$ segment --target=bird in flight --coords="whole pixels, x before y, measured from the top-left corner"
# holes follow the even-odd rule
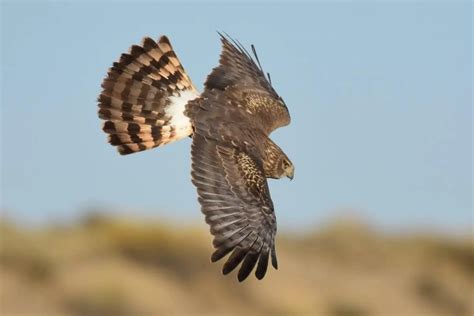
[[[273,88],[269,75],[265,76],[253,44],[252,46],[253,57],[240,43],[220,33],[222,48],[219,65],[212,70],[204,84],[204,90],[201,94],[194,86],[173,49],[168,38],[164,35],[157,41],[147,37],[143,39],[141,45],[134,45],[113,64],[102,84],[102,91],[98,99],[98,115],[104,121],[103,131],[107,133],[109,143],[117,147],[119,154],[126,155],[158,147],[186,137],[192,137],[192,182],[196,186],[201,210],[213,236],[214,251],[210,261],[215,262],[230,254],[223,266],[223,274],[228,274],[240,264],[238,275],[239,282],[245,280],[255,267],[255,275],[259,280],[265,276],[270,257],[274,269],[278,267],[275,248],[276,218],[266,178],[294,177],[294,166],[283,150],[268,137],[271,132],[290,123],[290,117],[286,104]]]

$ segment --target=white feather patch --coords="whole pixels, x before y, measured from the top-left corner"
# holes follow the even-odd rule
[[[169,123],[175,129],[176,133],[176,139],[179,139],[188,136],[192,133],[192,126],[189,118],[184,115],[185,107],[188,102],[194,99],[199,96],[198,92],[194,90],[183,90],[185,91],[180,91],[180,95],[174,96],[169,97],[170,104],[165,108],[165,113],[172,118]]]

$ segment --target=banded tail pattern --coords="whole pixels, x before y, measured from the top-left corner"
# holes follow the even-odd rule
[[[102,84],[103,89],[98,99],[99,117],[104,120],[103,131],[109,134],[108,139],[109,143],[117,147],[120,154],[125,155],[149,149],[181,139],[192,134],[192,127],[189,118],[183,113],[188,102],[199,95],[176,55],[167,37],[163,36],[156,42],[148,37],[144,38],[141,45],[133,45],[128,53],[122,54],[118,62],[113,64]]]

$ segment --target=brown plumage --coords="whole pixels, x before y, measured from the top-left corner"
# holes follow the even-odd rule
[[[99,117],[104,120],[103,130],[109,134],[109,142],[118,148],[119,154],[128,154],[152,148],[169,143],[189,135],[192,131],[190,123],[177,125],[173,121],[173,112],[167,111],[173,100],[182,96],[196,97],[198,94],[175,54],[167,37],[163,36],[157,43],[150,38],[144,38],[140,46],[136,45],[132,46],[128,54],[122,54],[118,62],[113,64],[102,84],[103,89],[99,97]]]
[[[129,54],[123,54],[119,62],[114,64],[103,84],[103,90],[99,98],[99,116],[105,120],[104,131],[109,133],[109,142],[118,147],[121,155],[152,148],[188,136],[192,136],[192,182],[196,186],[202,211],[214,237],[213,245],[216,249],[210,258],[214,262],[230,254],[223,268],[223,273],[227,274],[240,264],[238,278],[241,282],[255,269],[256,278],[262,279],[265,275],[270,257],[273,266],[277,269],[277,259],[275,249],[276,221],[273,205],[266,178],[294,177],[294,167],[286,155],[268,136],[275,129],[290,123],[290,116],[285,104],[272,87],[269,79],[264,74],[253,46],[254,58],[238,43],[221,35],[223,47],[219,66],[213,69],[206,81],[204,92],[199,95],[182,67],[166,37],[161,37],[158,43],[146,37],[141,46],[132,46]]]

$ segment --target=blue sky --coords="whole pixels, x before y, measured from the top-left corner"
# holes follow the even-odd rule
[[[2,208],[4,213],[25,222],[38,223],[61,220],[77,216],[86,208],[101,207],[116,209],[123,213],[198,221],[202,219],[190,177],[190,139],[152,151],[121,157],[107,143],[96,114],[96,98],[107,69],[123,52],[146,36],[169,35],[177,53],[196,86],[200,88],[210,70],[217,64],[220,48],[217,30],[227,32],[247,46],[255,44],[265,70],[271,73],[274,87],[285,100],[292,114],[292,124],[275,132],[272,137],[285,151],[296,166],[295,181],[269,181],[280,227],[284,229],[307,227],[337,216],[356,214],[385,229],[421,228],[456,232],[469,229],[472,218],[472,7],[470,2],[413,3],[409,2],[261,4],[185,4],[125,3],[24,3],[2,2],[2,149]]]

